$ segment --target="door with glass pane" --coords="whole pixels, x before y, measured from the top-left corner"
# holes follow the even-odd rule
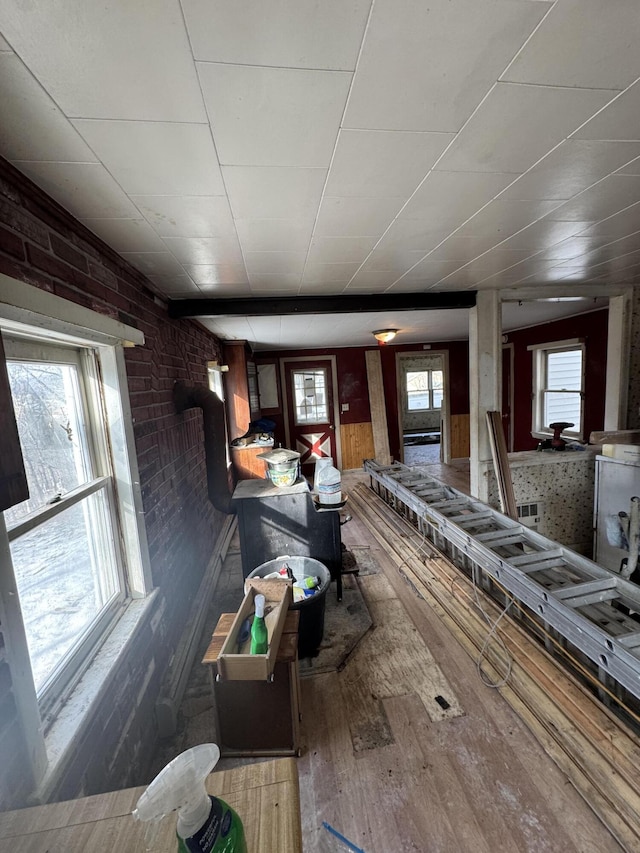
[[[330,457],[337,463],[337,456],[332,375],[332,364],[331,360],[305,361],[285,361],[284,370],[288,418],[288,440],[290,448],[301,453],[301,465],[303,474],[312,475],[317,458]]]

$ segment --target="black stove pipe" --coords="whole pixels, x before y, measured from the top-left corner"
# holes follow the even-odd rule
[[[216,509],[227,514],[235,513],[227,468],[225,416],[224,404],[215,393],[204,386],[187,386],[185,382],[179,380],[174,383],[173,398],[177,413],[181,413],[190,408],[202,408],[208,492],[209,499]]]

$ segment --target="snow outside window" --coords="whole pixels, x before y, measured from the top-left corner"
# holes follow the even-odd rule
[[[417,371],[406,371],[406,405],[407,411],[427,411],[441,408],[443,396],[443,370],[428,369]]]
[[[533,433],[545,435],[553,434],[549,424],[561,422],[574,424],[563,431],[564,435],[581,438],[583,427],[584,381],[584,344],[579,341],[564,341],[532,347],[534,360],[533,415]]]
[[[9,381],[30,493],[29,499],[3,512],[37,697],[42,715],[49,713],[74,684],[121,611],[127,595],[126,572],[127,561],[120,529],[113,470],[112,445],[108,434],[97,353],[93,348],[4,336]]]

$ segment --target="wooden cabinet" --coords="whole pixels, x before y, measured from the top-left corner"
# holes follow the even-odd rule
[[[264,459],[258,458],[258,455],[273,449],[273,441],[269,444],[263,444],[249,445],[242,447],[231,447],[231,457],[237,480],[256,479],[266,479],[266,463]]]
[[[230,341],[224,343],[223,349],[225,362],[228,367],[225,377],[225,395],[229,433],[229,437],[231,441],[246,434],[251,421],[259,419],[260,412],[257,377],[257,370],[251,350],[246,341]]]
[[[211,734],[224,757],[290,755],[297,755],[299,750],[300,691],[297,649],[298,643],[299,611],[289,610],[286,617],[277,655],[272,681],[216,680],[218,657],[235,618],[235,614],[223,614],[220,618],[202,662],[211,666],[215,706],[215,731]]]

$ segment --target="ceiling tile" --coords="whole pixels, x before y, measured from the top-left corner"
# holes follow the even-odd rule
[[[517,200],[503,200],[499,198],[490,203],[461,227],[456,233],[460,236],[474,236],[492,238],[495,244],[501,242],[532,223],[558,206],[558,201],[534,200],[521,201]]]
[[[489,240],[485,237],[469,236],[459,236],[455,234],[444,241],[435,249],[428,254],[427,258],[433,261],[441,260],[444,261],[459,261],[458,267],[467,263],[490,249],[493,241]]]
[[[132,200],[154,229],[162,237],[237,237],[227,198],[219,196],[206,197],[200,196],[161,196],[133,195]]]
[[[309,217],[306,221],[299,219],[236,219],[236,227],[243,251],[281,251],[306,252],[309,246],[314,223],[313,217]]]
[[[637,158],[640,167],[640,143],[632,142],[592,141],[588,140],[570,139],[563,142],[543,159],[502,193],[501,198],[512,199],[552,199],[567,200],[631,161]]]
[[[431,286],[460,267],[463,262],[457,261],[431,260],[429,256],[421,261],[404,275],[397,283],[399,285],[403,283],[407,284],[421,282],[426,286]]]
[[[11,51],[11,48],[7,41],[0,35],[0,51]]]
[[[295,295],[300,285],[301,279],[301,275],[290,273],[277,274],[259,273],[251,273],[250,278],[251,292],[269,295]]]
[[[291,274],[300,277],[304,268],[306,253],[302,252],[284,252],[273,251],[269,252],[244,252],[246,268],[254,285],[253,276],[263,274]]]
[[[399,276],[399,274],[391,271],[367,270],[362,269],[349,282],[350,288],[372,288],[372,290],[377,292],[381,289],[385,289],[391,285]]]
[[[14,165],[78,219],[97,218],[139,218],[139,214],[134,205],[109,173],[101,164],[56,162],[24,161],[14,161]]]
[[[554,221],[552,213],[549,217],[542,219],[519,231],[501,244],[497,249],[506,251],[521,250],[527,250],[531,252],[538,252],[581,232],[591,224],[587,222],[569,221]]]
[[[614,92],[604,91],[497,83],[437,165],[442,170],[504,172],[522,173],[526,171],[613,97]]]
[[[168,296],[182,298],[195,297],[200,295],[200,291],[193,281],[186,275],[159,275],[151,274],[146,276],[160,291]]]
[[[458,131],[547,10],[547,3],[516,3],[505,0],[493,1],[489,14],[486,4],[470,0],[432,0],[428,3],[411,0],[376,0],[357,70],[344,122],[345,127],[395,130]]]
[[[399,219],[433,219],[452,230],[460,226],[512,182],[516,176],[512,174],[451,172],[436,170],[429,174],[399,215]]]
[[[181,0],[195,59],[240,64],[320,69],[354,70],[367,19],[371,0],[352,0],[348,4],[341,0],[280,0],[276,3],[265,4],[262,0],[235,0],[231,3],[221,0]]]
[[[302,166],[329,166],[352,76],[349,72],[319,71],[197,63],[198,69],[220,163],[227,165]]]
[[[250,284],[241,284],[223,285],[200,285],[199,290],[201,295],[210,298],[249,298],[253,296]]]
[[[576,236],[574,235],[551,246],[538,254],[537,258],[542,261],[551,260],[557,260],[562,261],[589,256],[591,259],[591,252],[598,249],[599,242],[598,238],[589,236]],[[640,241],[637,246],[640,248]]]
[[[636,82],[624,92],[575,132],[574,138],[604,140],[640,140],[640,82]]]
[[[362,262],[369,253],[377,241],[376,237],[320,237],[313,237],[309,254],[309,263],[337,263]]]
[[[205,285],[225,285],[248,284],[248,278],[244,264],[204,264],[192,265],[183,265],[186,272],[198,286]]]
[[[84,120],[74,120],[73,124],[101,161],[127,193],[138,195],[224,195],[225,191],[210,130],[208,125],[185,124],[158,122]]]
[[[628,164],[617,171],[616,174],[623,175],[640,175],[640,157],[632,161]]]
[[[326,295],[341,295],[347,283],[346,281],[336,281],[338,282],[312,283],[303,282],[299,291],[299,296]]]
[[[562,0],[558,1],[500,79],[509,81],[556,86],[613,89],[624,89],[640,75],[640,56],[636,47],[640,39],[640,17],[636,0],[623,0],[613,3],[596,0]]]
[[[353,262],[351,263],[307,263],[304,272],[302,280],[304,285],[314,285],[324,283],[342,282],[347,283],[359,268],[359,262]]]
[[[96,157],[67,119],[16,55],[12,53],[0,53],[0,101],[4,118],[0,126],[0,150],[5,158],[11,160],[68,161],[96,162]]]
[[[370,236],[380,237],[388,227],[404,203],[404,199],[396,198],[329,198],[325,196],[322,201],[314,233],[319,236],[351,237]]]
[[[247,167],[223,167],[222,171],[227,189],[233,214],[236,219],[274,219],[311,218],[315,220],[327,172],[325,168]]]
[[[167,252],[120,252],[121,256],[142,272],[146,274],[163,275],[179,275],[184,273],[184,270],[171,254]]]
[[[182,264],[188,265],[215,264],[243,264],[243,258],[237,237],[182,238],[164,238],[163,242],[165,246],[176,258]]]
[[[87,3],[82,0],[69,0],[65,3],[26,4],[20,0],[3,0],[3,32],[16,51],[67,116],[72,117],[194,122],[207,121],[180,6],[175,0],[154,0],[152,15],[148,4],[117,0],[104,4]]]
[[[425,254],[425,250],[394,250],[389,247],[376,247],[368,257],[362,266],[362,271],[393,273],[397,276],[405,272],[416,263],[423,258]]]
[[[454,137],[454,134],[440,133],[418,133],[414,132],[346,130],[340,132],[326,187],[326,195],[333,196],[381,197],[409,197]]]
[[[640,176],[629,176],[611,175],[576,196],[571,200],[556,208],[547,218],[557,220],[593,221],[603,219],[612,215],[634,203],[640,199]]]
[[[612,239],[624,237],[637,232],[640,222],[640,201],[630,207],[599,222],[586,229],[582,233],[588,236],[606,236]]]
[[[117,252],[160,252],[165,251],[166,247],[161,239],[151,227],[147,221],[141,218],[135,219],[86,219],[79,221]]]

